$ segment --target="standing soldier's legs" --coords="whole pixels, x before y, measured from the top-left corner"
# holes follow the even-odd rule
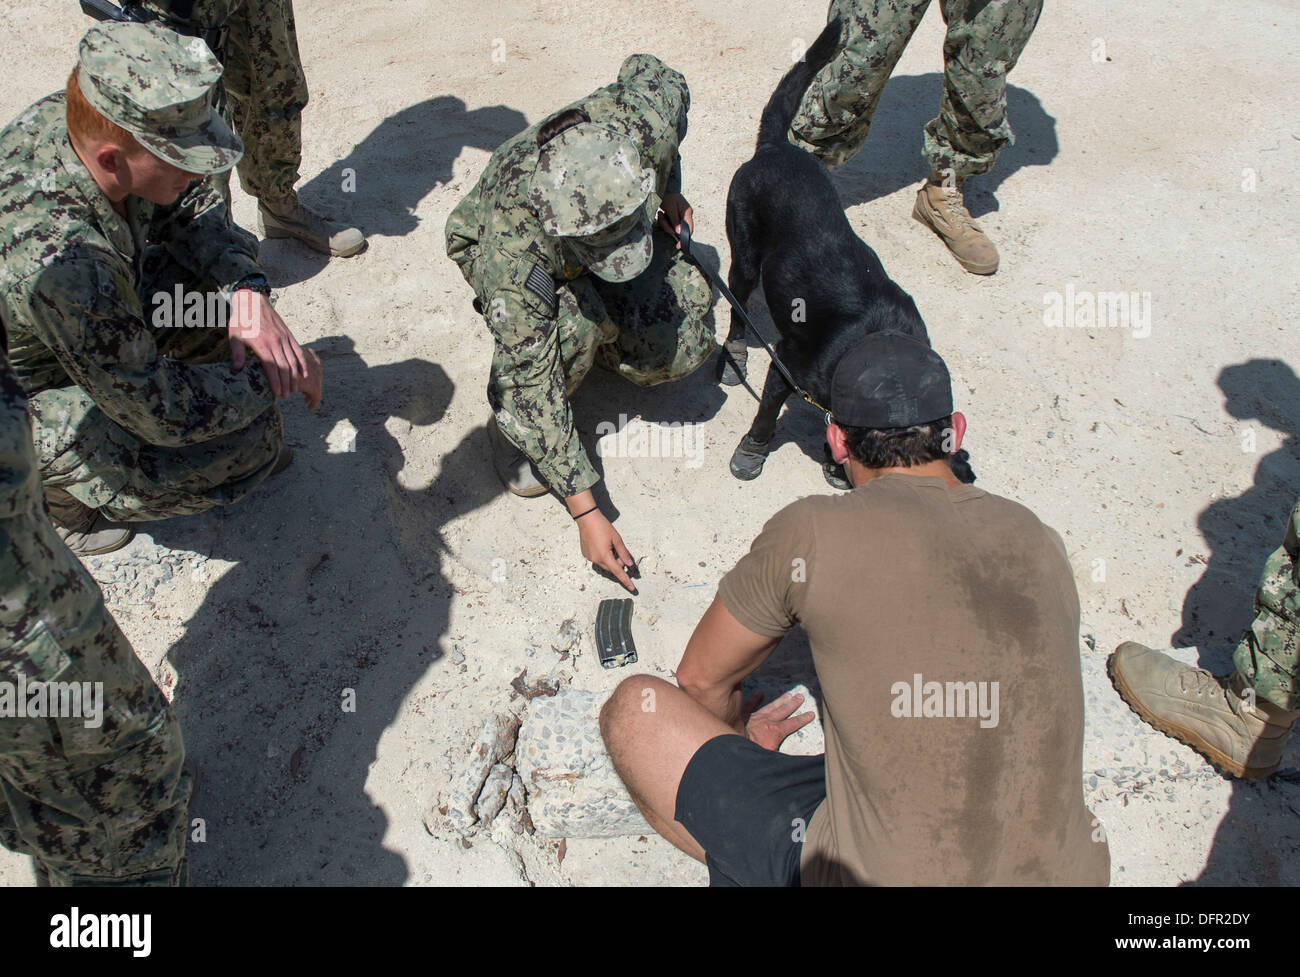
[[[1120,646],[1109,660],[1110,676],[1122,698],[1149,724],[1189,745],[1230,775],[1256,778],[1270,776],[1280,764],[1292,730],[1300,715],[1300,505],[1298,501],[1291,512],[1283,545],[1269,557],[1259,582],[1254,603],[1256,616],[1234,651],[1235,675],[1216,677],[1131,641]]]
[[[989,170],[1001,149],[1014,140],[1006,115],[1005,80],[1031,35],[1041,12],[1042,0],[1005,0],[996,4],[976,0],[940,0],[947,31],[944,46],[945,73],[940,115],[925,126],[924,155],[930,166],[930,177],[918,193],[912,216],[938,234],[961,266],[973,274],[995,274],[999,262],[998,251],[966,209],[960,187],[968,177]]]
[[[291,0],[248,0],[234,14],[229,24],[223,84],[233,125],[245,146],[245,153],[237,167],[243,189],[259,201],[259,226],[265,238],[296,238],[321,253],[347,257],[362,250],[366,241],[358,229],[345,227],[301,205],[295,189],[301,162],[301,114],[310,98],[299,52]]]
[[[39,877],[54,884],[177,884],[182,878],[191,782],[183,769],[184,750],[180,729],[167,701],[103,605],[97,584],[59,539],[42,512],[0,520],[0,688],[16,696],[23,688],[27,717],[0,716],[0,845],[36,858]],[[34,715],[32,690],[34,683],[58,683],[56,715]]]
[[[308,91],[298,49],[291,3],[287,0],[248,0],[234,14],[229,26],[223,83],[232,122],[246,149],[237,167],[241,184],[248,194],[260,200],[278,201],[293,195],[301,161],[301,113],[308,101]]]
[[[864,144],[882,91],[929,4],[929,0],[831,0],[827,21],[841,18],[843,49],[814,79],[804,95],[798,112],[790,128],[789,140],[830,165],[839,165],[854,157]]]
[[[944,86],[939,116],[925,126],[924,153],[935,183],[949,182],[959,186],[970,176],[988,171],[1003,148],[1015,140],[1006,115],[1006,80],[1032,34],[1041,12],[1042,0],[1007,0],[1001,3],[983,3],[976,0],[941,0],[941,8],[947,27],[944,49]]]
[[[1254,603],[1256,616],[1235,650],[1234,661],[1238,675],[1243,683],[1254,690],[1257,700],[1270,703],[1279,709],[1292,712],[1300,709],[1300,500],[1291,511],[1283,545],[1269,557],[1258,585]]]
[[[713,300],[711,287],[701,270],[689,262],[675,246],[675,239],[656,227],[652,259],[645,272],[629,282],[615,284],[596,280],[594,284],[618,330],[615,339],[595,352],[599,364],[645,387],[683,378],[705,363],[716,347],[712,312]]]

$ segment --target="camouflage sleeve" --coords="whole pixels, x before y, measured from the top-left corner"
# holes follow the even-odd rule
[[[556,315],[511,276],[486,297],[484,311],[495,342],[488,397],[501,431],[531,459],[546,483],[562,497],[569,497],[591,487],[600,480],[577,436],[566,391]]]
[[[212,279],[226,298],[230,296],[232,286],[248,275],[260,273],[257,257],[257,237],[231,222],[224,200],[210,181],[205,181],[186,193],[173,208],[161,209],[154,223],[154,239],[164,244],[179,264],[202,278]]]
[[[474,287],[475,283],[473,272],[474,260],[478,252],[477,227],[468,197],[450,213],[445,226],[446,254],[457,264],[466,280]]]
[[[168,446],[194,444],[243,429],[274,402],[261,364],[254,357],[237,373],[228,363],[188,364],[160,354],[132,284],[106,262],[84,257],[61,261],[42,271],[32,290],[30,331],[51,349],[65,371],[113,421],[149,444]]]

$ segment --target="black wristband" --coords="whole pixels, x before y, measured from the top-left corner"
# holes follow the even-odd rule
[[[255,273],[246,276],[234,284],[231,289],[232,293],[239,290],[251,290],[269,297],[272,290],[266,277],[260,273]]]
[[[579,519],[586,515],[598,510],[600,506],[596,505],[589,509],[579,514],[572,517],[575,522]]]

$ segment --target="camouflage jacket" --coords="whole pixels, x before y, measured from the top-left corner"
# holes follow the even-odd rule
[[[38,101],[0,133],[0,318],[8,332],[11,363],[29,397],[48,389],[79,385],[112,420],[150,445],[194,444],[244,428],[273,401],[264,372],[252,363],[237,373],[226,363],[192,365],[160,355],[139,294],[142,253],[146,245],[161,245],[197,279],[214,281],[225,295],[238,280],[258,271],[256,238],[228,222],[224,202],[209,182],[202,193],[188,192],[180,204],[162,208],[133,195],[127,198],[127,217],[118,216],[71,146],[64,117],[64,97],[61,92]]]
[[[14,374],[0,344],[0,521],[30,514],[41,506],[41,492],[34,451],[31,427],[26,408],[26,398],[22,388]]]
[[[476,185],[451,214],[446,225],[447,250],[476,294],[475,307],[484,315],[496,346],[487,395],[494,411],[536,419],[545,453],[531,459],[548,485],[565,498],[592,486],[599,479],[574,430],[559,348],[555,302],[525,283],[536,267],[557,283],[572,280],[585,272],[558,239],[546,236],[527,196],[539,154],[536,136],[541,122],[505,142],[493,155]],[[617,81],[547,117],[575,108],[585,109],[593,122],[627,135],[641,149],[642,164],[656,172],[656,191],[646,203],[652,223],[663,194],[681,191],[679,145],[686,132],[689,93],[684,77],[653,56],[638,53],[624,60]]]

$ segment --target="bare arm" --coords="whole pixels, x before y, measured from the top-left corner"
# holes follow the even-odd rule
[[[748,629],[734,617],[716,596],[694,631],[676,673],[678,685],[694,699],[741,735],[745,735],[740,686],[742,680],[757,669],[774,650],[780,639],[760,635]]]

